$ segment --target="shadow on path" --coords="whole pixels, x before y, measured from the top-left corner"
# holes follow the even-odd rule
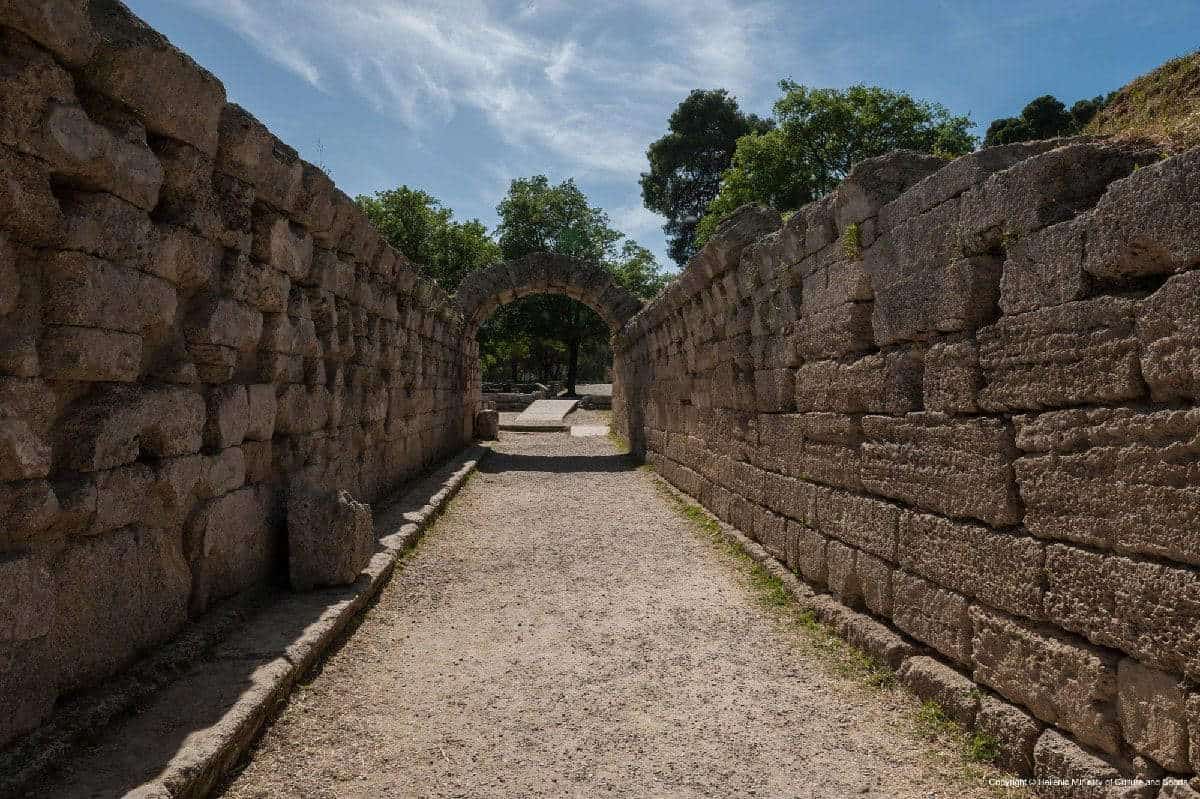
[[[579,473],[585,472],[604,473],[615,473],[635,470],[641,464],[638,459],[628,454],[596,455],[575,455],[571,454],[558,456],[518,454],[514,453],[494,452],[477,468],[479,472],[487,474],[510,472]]]

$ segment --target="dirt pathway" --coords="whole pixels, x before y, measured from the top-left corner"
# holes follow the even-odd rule
[[[910,734],[913,703],[896,692],[871,690],[833,673],[804,649],[798,632],[754,600],[742,572],[663,501],[650,474],[634,469],[605,438],[574,438],[561,434],[507,434],[348,640],[293,698],[226,793],[227,797],[504,797],[553,796],[965,797],[990,795],[984,786],[964,783],[953,754],[930,754],[931,745]]]

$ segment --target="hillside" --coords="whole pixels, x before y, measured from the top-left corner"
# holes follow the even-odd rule
[[[1174,153],[1200,145],[1200,51],[1168,61],[1151,72],[1137,78],[1117,92],[1111,100],[1086,127],[1085,133],[1147,138]]]

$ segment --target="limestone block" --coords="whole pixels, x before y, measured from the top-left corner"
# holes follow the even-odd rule
[[[753,536],[773,558],[782,562],[786,561],[787,541],[786,531],[788,523],[786,519],[760,506],[755,506]],[[684,490],[693,496],[699,496],[699,491]],[[699,480],[695,478],[693,488],[699,489]],[[685,468],[685,471],[696,474]]]
[[[158,247],[156,228],[143,210],[111,194],[100,192],[76,192],[64,192],[60,198],[63,215],[61,237],[59,243],[60,249],[82,252],[135,269],[154,273],[155,259],[154,254]],[[169,275],[159,275],[170,281]]]
[[[1006,238],[1018,237],[1070,218],[1095,204],[1111,182],[1130,175],[1136,167],[1154,162],[1156,153],[1125,144],[1091,140],[1074,140],[1048,152],[1033,156],[990,176],[980,185],[965,192],[961,197],[960,218],[962,240],[968,254],[985,253],[1000,246]]]
[[[50,379],[109,382],[136,382],[141,372],[143,349],[143,337],[137,334],[90,327],[64,326],[55,325],[46,327],[38,351],[42,374]]]
[[[787,554],[787,565],[791,570],[800,574],[806,582],[817,587],[825,587],[827,579],[826,539],[814,530],[794,522],[788,522],[789,548]]]
[[[982,374],[979,366],[978,349],[973,340],[934,344],[924,354],[924,370],[921,384],[923,391],[923,406],[925,410],[954,414],[973,414],[978,412],[977,396],[982,384]]]
[[[785,412],[792,409],[794,402],[794,372],[789,369],[761,369],[754,372],[755,403],[756,409],[762,412]]]
[[[242,446],[245,469],[245,484],[252,484],[266,482],[272,480],[274,476],[273,457],[273,445],[271,440],[246,440]]]
[[[254,223],[254,233],[252,253],[256,259],[298,281],[306,279],[312,266],[314,254],[313,239],[304,228],[285,217],[271,212],[256,212]]]
[[[93,56],[81,74],[89,86],[133,110],[151,132],[186,142],[209,154],[215,151],[218,118],[225,99],[224,88],[218,80],[135,16],[119,0],[92,0],[89,5],[90,21],[100,40]]]
[[[73,187],[90,191],[108,191],[144,210],[152,210],[157,203],[163,178],[162,166],[147,145],[120,137],[107,128],[92,121],[83,109],[72,105],[52,105],[41,125],[39,155],[49,163],[54,174]]]
[[[295,151],[274,137],[266,127],[243,108],[232,102],[221,108],[219,128],[220,132],[216,164],[219,171],[246,181],[254,186],[257,197],[280,211],[289,211],[298,199],[303,179],[304,168]],[[352,247],[348,252],[359,252]]]
[[[1136,751],[1149,757],[1169,771],[1185,774],[1190,768],[1188,758],[1189,747],[1186,708],[1187,697],[1179,677],[1147,667],[1130,658],[1120,660],[1118,672],[1118,708],[1121,727],[1125,738]]]
[[[908,150],[896,150],[881,156],[865,159],[855,164],[846,179],[832,194],[831,203],[834,220],[840,230],[853,223],[860,223],[877,215],[884,206],[899,197],[906,189],[946,166],[945,159]]]
[[[55,594],[53,581],[44,558],[38,555],[0,554],[0,645],[40,638],[49,632],[50,616],[47,611],[54,606]]]
[[[1193,692],[1187,697],[1186,712],[1190,743],[1189,749],[1191,770],[1200,774],[1200,693]]]
[[[14,239],[32,244],[48,244],[58,235],[60,219],[60,207],[50,188],[50,177],[47,165],[36,159],[29,157],[7,147],[0,146],[0,221],[0,226],[9,231]]]
[[[1013,436],[1011,425],[1001,420],[985,418],[961,419],[938,413],[922,412],[901,417],[869,416],[863,418],[862,483],[867,490],[952,517],[971,517],[996,525],[1014,524],[1021,519],[1021,508],[1012,474]]]
[[[973,606],[970,612],[973,630],[974,680],[994,689],[1006,698],[1025,707],[1037,718],[1072,732],[1084,743],[1111,754],[1119,754],[1121,737],[1116,711],[1118,656],[1075,640],[1048,627],[1037,627],[979,606]]]
[[[1034,619],[1042,618],[1041,581],[1045,556],[1043,543],[1031,538],[993,530],[979,525],[955,522],[932,515],[905,512],[901,517],[898,538],[898,562],[905,569],[965,595],[976,597],[992,606]]]
[[[250,420],[250,410],[246,387],[241,385],[221,385],[209,390],[207,398],[207,417],[205,429],[205,444],[210,448],[219,450],[239,445],[243,442]]]
[[[1152,799],[1158,786],[1129,787],[1113,784],[1124,776],[1112,763],[1086,750],[1058,732],[1048,729],[1040,736],[1034,749],[1034,778],[1046,782],[1039,790],[1038,795],[1050,799]]]
[[[87,13],[85,0],[49,0],[45,2],[31,3],[21,0],[1,0],[0,5],[0,15],[8,26],[18,30],[52,52],[67,65],[75,68],[83,66],[90,58],[96,45],[96,36]]]
[[[759,416],[761,446],[755,454],[759,462],[787,475],[809,481],[847,488],[857,488],[859,484],[858,474],[854,466],[858,460],[861,435],[859,420],[855,417],[837,413],[809,413],[805,414],[772,414]]]
[[[980,708],[976,718],[976,728],[979,733],[990,737],[998,743],[999,755],[996,764],[1001,768],[1026,776],[1032,775],[1034,768],[1033,754],[1037,740],[1044,728],[1038,721],[1019,708],[986,694],[981,700]]]
[[[1093,281],[1084,269],[1083,260],[1086,249],[1086,215],[1054,225],[1018,238],[1007,244],[1000,289],[1000,307],[1008,316],[1085,299],[1091,293]]]
[[[135,524],[158,527],[165,526],[161,509],[165,507],[165,502],[159,498],[155,472],[148,464],[134,463],[97,473],[94,477],[96,504],[88,534],[97,535]]]
[[[193,615],[201,613],[213,602],[264,582],[280,555],[274,533],[268,524],[266,515],[268,492],[260,487],[245,487],[204,503],[189,520],[184,536],[186,553],[193,575],[191,596],[188,605]]]
[[[218,272],[221,262],[221,251],[218,245],[184,228],[164,224],[159,225],[156,236],[157,248],[152,261],[151,272],[186,289],[200,289],[210,285]]]
[[[254,307],[265,313],[281,314],[286,312],[291,289],[291,281],[287,275],[275,269],[251,260],[248,256],[231,252],[227,256],[222,268],[222,283],[225,296]]]
[[[921,699],[936,702],[949,718],[968,730],[974,727],[980,704],[979,691],[971,680],[949,667],[930,657],[918,656],[906,659],[898,672],[898,679]]]
[[[1200,397],[1200,272],[1194,271],[1170,278],[1158,290],[1139,305],[1137,312],[1137,334],[1142,346],[1141,357],[1142,374],[1150,388],[1152,398],[1159,402],[1186,401],[1196,402]]]
[[[43,309],[45,321],[52,324],[110,329],[128,333],[165,330],[174,322],[177,304],[175,289],[169,282],[142,272],[75,252],[60,252],[48,256],[43,263],[45,286]]]
[[[826,581],[829,591],[844,605],[851,608],[862,607],[862,593],[858,581],[855,564],[857,551],[834,540],[829,540],[826,546]]]
[[[964,665],[971,665],[971,627],[968,611],[969,602],[966,598],[897,569],[893,574],[893,591],[894,597],[893,620],[898,628],[920,641],[929,645],[945,656]]]
[[[357,501],[347,491],[329,492],[309,490],[297,486],[289,490],[287,502],[290,580],[294,590],[305,591],[328,585],[346,585],[352,583],[369,560],[375,540],[370,506]]]
[[[811,309],[806,306],[798,323],[796,341],[798,357],[803,360],[816,360],[841,357],[869,350],[875,347],[872,330],[872,302],[851,302],[824,309]]]
[[[882,501],[831,489],[821,489],[815,498],[816,527],[822,533],[847,543],[859,549],[891,562],[896,560],[897,533],[901,511],[899,507]]]
[[[1196,437],[1200,430],[1200,410],[1146,412],[1134,409],[1080,409],[1017,417],[1018,447],[1037,454],[1019,459],[1014,466],[1026,510],[1026,527],[1039,537],[1072,541],[1098,548],[1166,557],[1192,564],[1200,564],[1200,544],[1195,535],[1195,521],[1200,511],[1200,471],[1192,461],[1198,447]]]
[[[50,566],[57,589],[49,637],[49,656],[56,661],[60,690],[67,691],[89,686],[118,670],[143,651],[170,638],[186,621],[187,599],[191,576],[180,549],[179,532],[134,527],[71,542]]]
[[[1151,667],[1200,680],[1200,631],[1196,608],[1200,606],[1200,576],[1191,570],[1096,553],[1054,543],[1047,548],[1045,608],[1049,619],[1063,628],[1083,635],[1096,644],[1119,648]]]
[[[1195,209],[1200,203],[1200,153],[1188,151],[1167,159],[1147,165],[1111,185],[1090,216],[1088,227],[1087,271],[1103,280],[1122,281],[1143,275],[1172,273],[1195,267],[1200,251],[1200,234],[1195,225]]]
[[[43,438],[34,432],[23,419],[0,416],[0,481],[12,481],[46,477],[50,471],[51,459],[51,450]]]
[[[1050,408],[1078,404],[1112,404],[1140,398],[1145,392],[1139,374],[1138,344],[1134,331],[1134,301],[1112,297],[1101,297],[1003,318],[978,332],[979,358],[986,383],[979,396],[979,407],[991,411]]]
[[[308,433],[323,429],[328,423],[331,400],[330,392],[323,386],[289,385],[281,390],[277,397],[277,410],[275,422],[275,433],[288,435],[299,433]]]
[[[212,297],[196,308],[186,319],[184,325],[184,334],[195,357],[197,347],[223,347],[240,353],[254,350],[263,331],[263,315],[257,309],[230,299]]]
[[[790,477],[766,471],[763,476],[763,504],[776,513],[807,525],[815,524],[814,502],[818,492],[817,487],[809,483]]]
[[[803,364],[795,374],[795,406],[798,411],[833,411],[843,413],[865,413],[902,414],[920,408],[922,377],[922,360],[910,353],[897,352],[885,354],[878,353],[847,362],[827,360]]]
[[[38,539],[55,523],[60,507],[54,489],[44,480],[29,480],[25,481],[0,483],[0,518],[4,519],[4,525],[0,527],[0,549],[13,549]]]
[[[248,409],[248,422],[245,434],[246,439],[257,441],[268,441],[273,437],[277,410],[277,403],[275,386],[270,384],[257,384],[246,386]]]
[[[887,562],[859,550],[855,558],[855,573],[864,604],[871,613],[888,619],[892,615],[893,601],[892,567]]]
[[[884,624],[866,615],[845,609],[824,595],[819,595],[810,601],[819,605],[815,610],[817,617],[833,625],[838,634],[853,646],[873,657],[893,670],[899,669],[904,661],[917,653],[917,648],[908,640]],[[819,607],[822,600],[828,600],[829,605],[839,608],[841,613],[830,614],[826,608]]]
[[[142,454],[164,457],[196,453],[200,449],[205,417],[205,403],[198,393],[179,387],[146,387],[107,385],[88,395],[66,415],[58,429],[56,452],[58,460],[64,468],[80,471],[98,471],[133,462]]]
[[[0,642],[0,695],[5,696],[5,712],[0,715],[0,746],[34,729],[50,716],[58,693],[55,661],[46,654],[46,638],[28,641]]]

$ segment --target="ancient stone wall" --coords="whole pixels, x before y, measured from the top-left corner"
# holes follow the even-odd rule
[[[627,324],[617,339],[618,421],[667,479],[754,539],[809,583],[926,651],[900,672],[950,704],[955,716],[1000,740],[1009,766],[1048,775],[1190,773],[1200,770],[1200,277],[1200,150],[1167,159],[1134,145],[1080,139],[992,148],[949,162],[905,152],[861,163],[839,189],[780,223],[776,215],[748,208],[735,215],[666,292]]]
[[[284,491],[295,482],[347,490],[372,502],[468,441],[473,408],[465,407],[466,352],[461,315],[445,296],[384,243],[345,193],[241,108],[228,103],[221,83],[112,0],[0,0],[0,502],[0,744],[43,720],[61,695],[95,683],[178,630],[214,602],[286,572],[281,508]]]

